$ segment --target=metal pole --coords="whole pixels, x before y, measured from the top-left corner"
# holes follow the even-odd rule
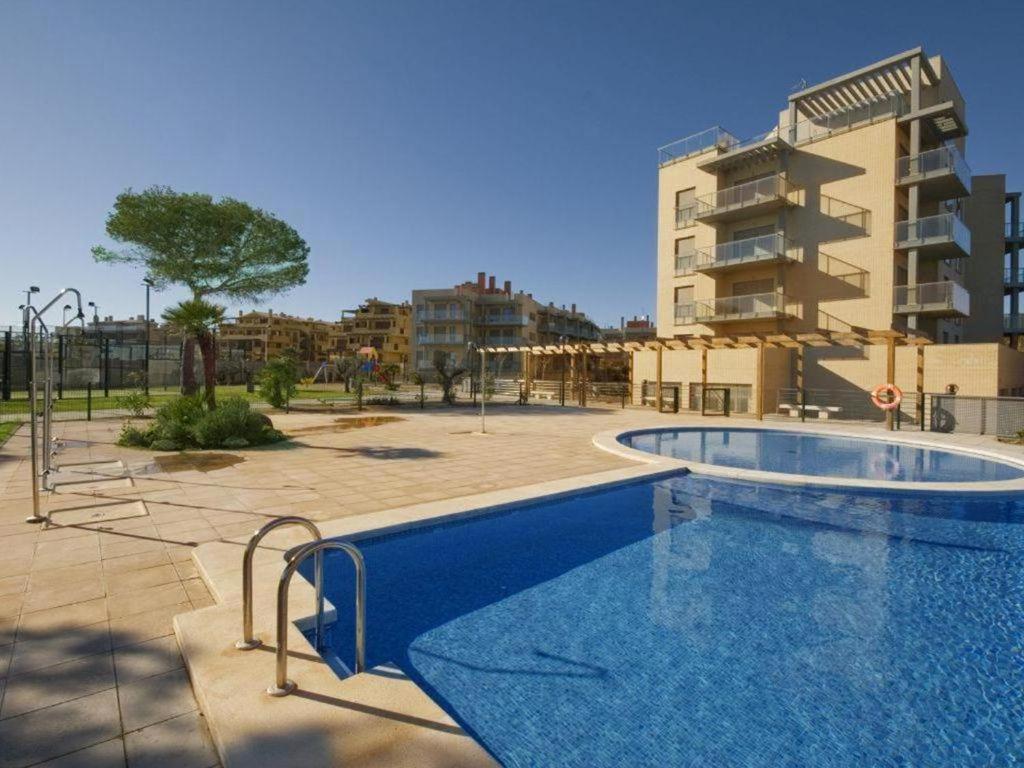
[[[30,380],[29,389],[30,423],[30,457],[32,481],[32,494],[33,514],[25,519],[27,523],[41,523],[45,521],[40,512],[40,504],[38,483],[39,475],[37,408],[36,376],[35,378],[36,358],[35,329],[35,316],[25,323],[28,330],[29,376]],[[28,317],[28,310],[26,310],[26,320]]]
[[[4,335],[3,369],[2,392],[0,392],[0,397],[6,401],[10,401],[12,392],[11,380],[13,373],[13,362],[12,358],[13,352],[13,336],[12,332],[9,328]]]
[[[104,397],[109,397],[110,381],[110,339],[108,338],[103,340],[103,344],[102,348],[103,352],[103,379]]]
[[[146,293],[145,334],[145,357],[144,380],[144,391],[147,396],[149,395],[150,361],[150,291],[151,283],[148,279],[145,281]]]
[[[482,387],[481,394],[481,407],[480,411],[481,425],[481,433],[486,435],[485,416],[485,404],[487,395],[486,388],[486,349],[481,347],[480,351],[481,357],[481,383]]]
[[[65,349],[66,333],[58,336],[58,398],[63,399],[64,378],[65,356]]]

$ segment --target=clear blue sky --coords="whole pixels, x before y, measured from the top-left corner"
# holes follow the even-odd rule
[[[16,320],[23,286],[33,283],[52,293],[65,283],[78,286],[107,313],[123,316],[143,311],[143,291],[130,268],[93,265],[88,248],[104,241],[104,220],[118,191],[156,184],[237,197],[274,212],[295,226],[312,247],[309,284],[264,303],[272,309],[331,318],[368,295],[404,300],[413,288],[447,286],[486,270],[545,301],[575,302],[602,323],[654,309],[656,146],[717,123],[742,136],[768,129],[790,90],[801,78],[813,83],[920,44],[947,57],[968,103],[969,161],[975,173],[1006,172],[1013,189],[1024,185],[1021,150],[1024,2],[1012,0],[961,2],[730,3],[664,2],[301,2],[6,0],[0,5],[0,322]],[[155,296],[155,312],[177,297],[169,292]]]

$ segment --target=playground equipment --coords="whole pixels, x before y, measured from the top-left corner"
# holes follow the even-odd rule
[[[64,288],[48,303],[37,309],[29,304],[23,308],[23,324],[28,330],[29,373],[30,380],[29,395],[30,429],[30,461],[33,514],[25,520],[30,523],[42,523],[44,528],[49,526],[49,518],[40,513],[40,490],[51,491],[52,457],[56,454],[52,433],[53,387],[53,334],[43,319],[43,315],[69,293],[73,293],[77,301],[77,314],[58,328],[65,329],[73,322],[80,321],[84,332],[85,327],[81,296],[76,288]],[[37,374],[38,340],[45,336],[43,376],[42,441],[42,469],[40,469],[40,446],[38,396],[39,380]]]

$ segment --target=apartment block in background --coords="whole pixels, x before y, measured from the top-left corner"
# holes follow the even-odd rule
[[[338,355],[341,330],[339,323],[298,317],[269,311],[263,312],[255,311],[244,313],[240,311],[236,317],[226,318],[219,327],[217,340],[221,353],[229,355],[233,352],[250,361],[266,361],[279,356],[287,350],[295,351],[300,361],[308,363],[322,363]]]
[[[1021,250],[1024,243],[1024,222],[1021,217],[1021,194],[1016,192],[1006,194],[1005,252],[1004,287],[1004,332],[1007,343],[1014,348],[1020,348],[1024,339],[1024,316],[1021,305],[1021,294],[1024,290],[1024,266],[1020,259]]]
[[[414,290],[412,294],[413,316],[412,358],[417,371],[427,371],[433,368],[436,354],[445,354],[450,361],[461,363],[466,359],[468,342],[489,346],[515,346],[558,343],[561,338],[567,343],[599,340],[598,326],[573,305],[568,309],[551,304],[543,305],[526,292],[513,293],[511,281],[505,281],[502,287],[496,287],[496,278],[480,271],[475,282],[468,281],[450,288]],[[495,369],[510,374],[518,372],[520,367],[518,356],[493,356],[491,363]]]
[[[378,360],[384,365],[397,364],[404,372],[410,359],[411,308],[407,302],[395,303],[380,300],[376,297],[368,299],[356,309],[342,311],[340,325],[342,355],[366,354],[367,350],[372,349]]]

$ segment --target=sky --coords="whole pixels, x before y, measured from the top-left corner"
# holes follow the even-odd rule
[[[118,192],[158,185],[240,199],[271,212],[294,226],[311,247],[309,282],[258,307],[332,320],[368,296],[407,301],[413,289],[451,286],[485,271],[544,302],[575,303],[602,324],[618,324],[620,316],[655,312],[657,147],[718,123],[741,138],[767,130],[799,81],[813,84],[917,45],[946,57],[968,104],[968,161],[975,173],[1006,173],[1011,190],[1024,187],[1021,147],[1024,1],[807,3],[608,2],[368,1],[232,2],[225,0],[2,0],[0,18],[0,323],[20,322],[18,308],[30,283],[50,297],[67,284],[76,287],[106,315],[130,317],[145,309],[141,274],[130,267],[94,264],[90,246],[108,243],[103,226]],[[153,314],[183,297],[179,290],[153,295]],[[232,312],[257,306],[226,303]]]

